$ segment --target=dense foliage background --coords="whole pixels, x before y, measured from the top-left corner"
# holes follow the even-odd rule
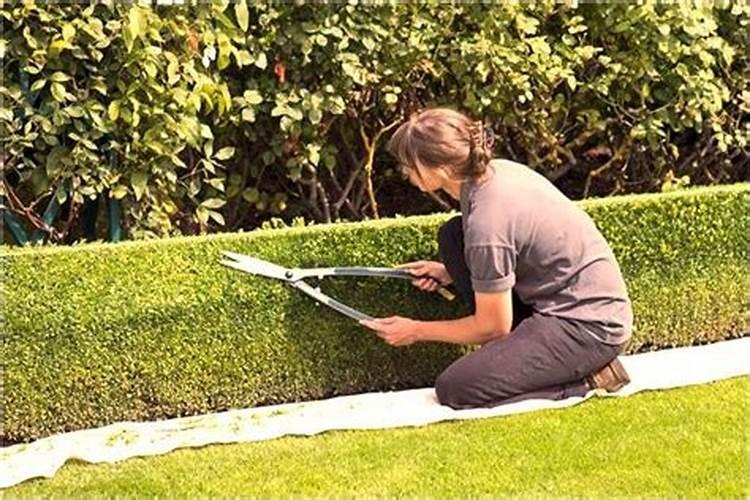
[[[544,173],[573,198],[680,188],[686,184],[727,183],[747,178],[750,165],[750,5],[741,2],[685,5],[557,4],[548,0],[532,4],[342,3],[232,3],[226,0],[189,5],[107,2],[88,4],[6,1],[1,5],[3,81],[0,85],[4,223],[25,229],[34,241],[71,242],[81,238],[119,238],[113,229],[123,226],[130,238],[251,229],[267,221],[322,222],[430,212],[452,207],[450,200],[418,193],[399,178],[383,148],[391,130],[413,110],[436,104],[452,106],[487,122],[497,132],[497,155],[523,162]]]

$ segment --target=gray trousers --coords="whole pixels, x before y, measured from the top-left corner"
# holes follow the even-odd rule
[[[623,351],[625,345],[607,345],[587,331],[584,322],[542,314],[520,301],[513,291],[513,322],[511,332],[506,336],[489,341],[480,348],[458,359],[439,375],[435,383],[436,394],[440,403],[456,409],[494,406],[527,399],[549,399],[556,400],[585,394],[587,389],[583,378],[602,368]],[[470,274],[464,258],[461,217],[457,216],[446,223],[439,230],[439,248],[441,260],[454,281],[454,285],[473,313],[475,309],[474,293],[471,284]]]

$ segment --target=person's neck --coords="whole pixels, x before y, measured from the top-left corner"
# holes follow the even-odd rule
[[[450,179],[446,180],[445,184],[441,189],[456,200],[460,200],[462,187],[465,182],[471,182],[478,186],[488,181],[495,173],[492,166],[488,166],[487,170],[481,177],[474,179],[454,180]]]
[[[444,186],[442,186],[442,190],[454,199],[456,200],[460,200],[461,191],[464,180],[447,180]]]

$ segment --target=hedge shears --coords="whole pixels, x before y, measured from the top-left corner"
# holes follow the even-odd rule
[[[371,320],[375,318],[338,301],[321,292],[319,287],[314,287],[303,281],[308,278],[317,278],[321,280],[327,276],[349,276],[382,277],[414,280],[425,276],[416,276],[402,269],[374,267],[343,267],[311,268],[288,268],[251,256],[223,250],[221,264],[243,272],[280,280],[310,296],[317,301],[355,320]],[[437,291],[448,300],[453,300],[455,295],[441,286]]]

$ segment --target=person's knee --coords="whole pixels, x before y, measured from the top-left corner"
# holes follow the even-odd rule
[[[471,400],[470,395],[470,389],[466,379],[458,370],[453,370],[449,367],[438,376],[435,383],[435,390],[438,401],[441,405],[449,406],[454,409],[460,409],[473,407],[479,405]]]
[[[447,370],[438,376],[435,382],[435,391],[438,401],[441,405],[448,406],[452,408],[457,409],[456,405],[457,401],[458,388],[453,377],[451,377]]]

